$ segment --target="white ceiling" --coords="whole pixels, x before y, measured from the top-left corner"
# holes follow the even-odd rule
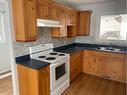
[[[55,1],[66,4],[77,7],[78,6],[84,5],[87,4],[98,3],[108,1],[112,1],[110,0],[53,0]]]

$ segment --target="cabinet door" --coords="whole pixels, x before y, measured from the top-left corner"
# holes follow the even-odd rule
[[[49,66],[47,67],[46,67],[42,69],[41,68],[38,72],[39,86],[39,93],[40,91],[39,95],[50,95],[50,70]]]
[[[107,73],[107,60],[105,56],[98,56],[94,57],[96,58],[97,69],[97,73],[96,74],[103,77],[106,77]]]
[[[61,25],[62,25],[64,26],[60,28],[60,37],[66,37],[67,36],[67,32],[66,21],[66,13],[65,9],[61,9],[60,16],[60,21]]]
[[[124,59],[108,58],[108,59],[107,63],[108,65],[108,71],[107,75],[110,77],[112,78],[110,79],[121,81],[125,81],[125,68],[126,70],[125,66],[126,68],[125,61]]]
[[[96,74],[97,70],[97,66],[95,57],[92,55],[91,51],[84,51],[83,64],[83,72],[86,73]]]
[[[70,61],[70,80],[72,81],[73,80],[81,73],[82,69],[82,57],[81,59],[82,55],[82,52],[77,52],[79,53],[76,53],[72,55],[71,54]]]
[[[37,20],[36,11],[36,1],[34,0],[12,0],[13,14],[14,21],[15,37],[16,41],[32,41],[37,39],[37,27],[36,18]]]
[[[51,18],[52,20],[56,20],[59,21],[60,19],[60,7],[56,4],[54,2],[52,3],[50,9],[51,7]]]
[[[75,25],[77,21],[76,22],[77,18],[77,12],[74,11],[74,9],[71,13],[70,18],[70,24]]]
[[[90,33],[90,21],[91,11],[83,11],[85,12],[80,12],[79,15],[79,31],[77,33],[78,36],[88,36]]]
[[[67,9],[66,12],[66,25],[71,25],[71,10]]]
[[[83,72],[86,73],[90,72],[90,68],[91,60],[90,55],[90,51],[84,51],[83,54]]]
[[[95,57],[92,55],[90,55],[89,58],[90,62],[89,60],[90,64],[89,62],[89,69],[91,70],[89,70],[91,74],[97,74],[97,69],[98,65],[96,61],[97,60],[96,57]]]
[[[50,8],[49,10],[49,4],[51,3],[44,1],[46,2],[37,2],[37,17],[43,19],[50,19],[50,10],[49,12]]]
[[[76,22],[76,18],[75,15],[76,17],[76,12],[75,11],[70,9],[71,10],[68,9],[66,13],[66,25],[70,25],[72,26],[76,23],[75,20]]]
[[[28,41],[31,40],[29,41],[33,40],[36,40],[37,36],[37,26],[36,17],[37,19],[36,10],[36,3],[35,2],[37,1],[33,0],[26,0],[25,3],[24,9],[25,11],[25,22],[26,36],[26,40]]]
[[[99,55],[101,54],[97,54],[101,52],[92,51],[90,50],[88,51],[84,51],[83,66],[83,71],[84,73],[88,73],[100,76],[105,76],[107,73],[107,68],[106,57],[104,56]]]

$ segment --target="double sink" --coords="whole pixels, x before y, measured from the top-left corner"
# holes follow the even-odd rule
[[[110,51],[114,51],[118,52],[119,51],[123,51],[123,49],[116,48],[112,47],[99,47],[95,49],[97,49],[97,50]]]

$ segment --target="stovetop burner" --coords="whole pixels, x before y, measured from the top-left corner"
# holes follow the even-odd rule
[[[40,56],[37,58],[46,58],[46,56]]]
[[[59,53],[57,53],[53,52],[55,53],[50,53],[50,55],[57,55]]]
[[[46,60],[55,60],[57,58],[53,57],[50,57],[46,58]]]
[[[59,54],[59,56],[65,56],[65,54]]]

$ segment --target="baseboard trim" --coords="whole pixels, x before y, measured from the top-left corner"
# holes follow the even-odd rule
[[[11,73],[12,75],[11,70],[7,71],[3,73],[0,73],[0,79],[4,78],[11,75]]]

